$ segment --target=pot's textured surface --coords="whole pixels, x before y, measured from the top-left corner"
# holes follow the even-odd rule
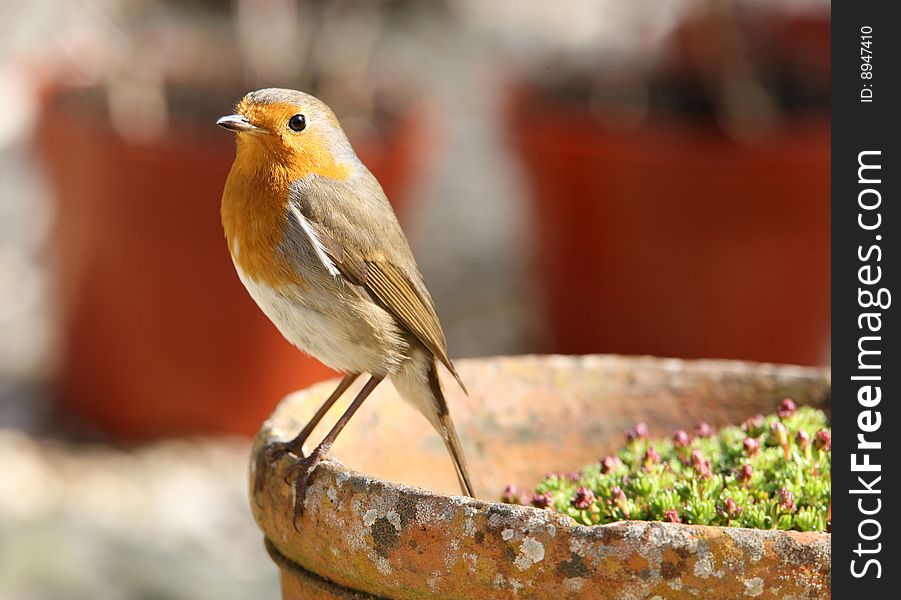
[[[830,596],[830,535],[636,522],[625,522],[599,527],[584,527],[557,513],[493,502],[507,482],[529,487],[549,470],[575,470],[619,446],[624,429],[643,419],[655,437],[705,420],[715,426],[739,422],[756,413],[772,411],[783,397],[829,409],[829,374],[823,370],[719,361],[688,361],[602,356],[576,357],[547,356],[462,361],[461,372],[472,394],[468,398],[448,384],[449,403],[463,440],[481,501],[414,488],[410,484],[455,494],[455,475],[440,441],[423,419],[399,401],[389,385],[379,389],[352,421],[333,450],[348,467],[336,461],[325,462],[316,470],[297,530],[291,525],[292,490],[281,477],[291,458],[256,465],[250,479],[262,478],[262,487],[252,503],[255,516],[280,567],[285,598],[526,598],[822,598]],[[332,389],[323,383],[286,399],[263,427],[255,443],[255,458],[267,443],[290,438]]]

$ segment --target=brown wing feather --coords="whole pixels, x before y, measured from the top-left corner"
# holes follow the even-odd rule
[[[406,327],[448,368],[464,391],[467,390],[446,352],[446,341],[431,298],[423,294],[403,270],[388,262],[379,262],[367,262],[367,281],[365,285],[387,306],[389,310]]]
[[[314,225],[325,250],[343,276],[350,282],[365,288],[451,372],[463,390],[468,393],[457,371],[447,355],[446,342],[433,302],[422,282],[417,282],[403,269],[386,260],[370,259],[356,256],[338,243],[323,227]]]

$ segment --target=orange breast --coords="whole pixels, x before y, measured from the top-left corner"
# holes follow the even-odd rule
[[[257,282],[276,288],[291,285],[303,285],[303,280],[279,252],[278,247],[284,237],[287,227],[287,207],[290,188],[290,177],[253,156],[244,156],[233,164],[224,189],[221,208],[221,218],[229,249],[235,262],[246,276]]]

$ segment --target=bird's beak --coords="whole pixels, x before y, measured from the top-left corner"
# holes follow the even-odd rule
[[[221,117],[217,120],[216,124],[226,129],[236,132],[260,132],[264,130],[254,125],[242,114],[233,114]]]

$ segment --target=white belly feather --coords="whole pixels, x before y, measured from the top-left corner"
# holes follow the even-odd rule
[[[246,275],[236,262],[235,267],[242,282],[256,303],[287,340],[300,349],[328,366],[341,372],[378,374],[385,376],[396,370],[401,359],[397,339],[380,339],[370,331],[367,323],[361,320],[360,307],[352,308],[321,292],[312,292],[305,290],[295,295],[287,295],[264,284],[256,282]],[[314,307],[330,307],[328,315]],[[364,309],[383,312],[373,305]],[[301,301],[300,293],[306,298]]]

